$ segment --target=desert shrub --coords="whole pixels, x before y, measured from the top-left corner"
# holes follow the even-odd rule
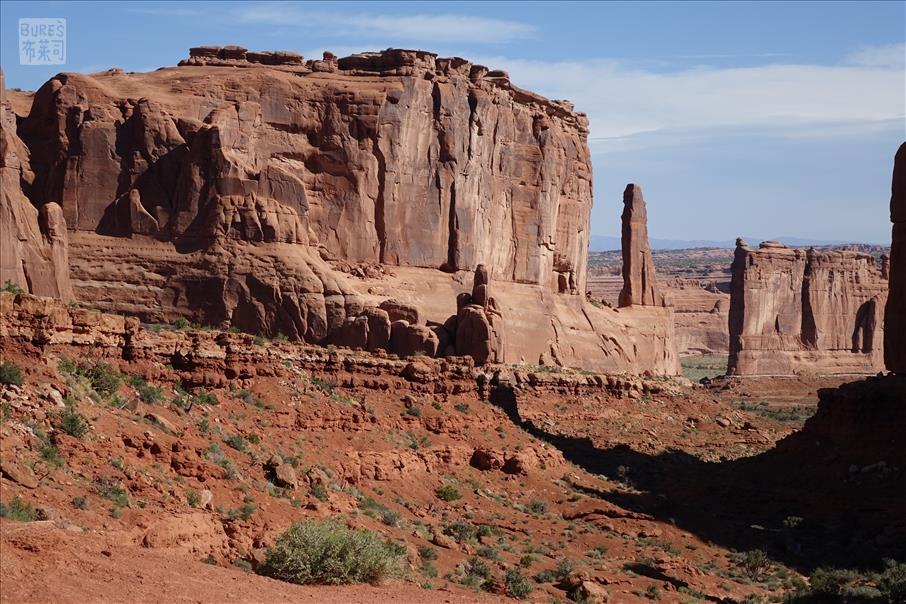
[[[8,361],[4,361],[0,366],[0,384],[21,386],[23,383],[22,371],[15,363]]]
[[[554,569],[545,570],[535,575],[534,580],[540,583],[549,583],[565,579],[575,568],[573,562],[567,559],[561,559],[557,564]]]
[[[382,512],[380,516],[380,521],[384,524],[391,527],[397,527],[400,521],[401,517],[399,512],[392,510],[387,510]]]
[[[454,538],[459,543],[471,541],[477,536],[477,529],[470,523],[463,519],[459,519],[444,528],[444,533]]]
[[[350,529],[338,523],[329,521],[305,521],[293,525],[278,537],[273,547],[268,550],[265,562],[259,570],[260,574],[288,582],[300,584],[328,584],[375,583],[401,574],[405,550],[400,546],[384,540],[377,534],[369,531]]]
[[[893,560],[885,560],[885,570],[877,576],[876,581],[877,587],[881,594],[891,602],[906,602],[906,563],[900,563]]]
[[[0,517],[6,518],[10,520],[21,522],[30,522],[36,520],[36,513],[34,509],[29,503],[25,502],[17,496],[7,505],[0,502]]]
[[[511,597],[518,599],[523,599],[532,591],[533,587],[528,579],[517,568],[510,568],[506,571],[504,579],[506,588],[506,593]]]
[[[466,414],[470,413],[470,408],[468,404],[463,403],[459,403],[454,406],[455,410],[456,410],[461,413]]]
[[[429,561],[436,560],[438,557],[438,553],[436,549],[432,547],[423,545],[418,547],[418,552],[419,556],[422,560]]]
[[[465,571],[468,576],[479,577],[485,580],[491,578],[491,568],[489,564],[479,557],[473,557],[468,559],[465,565]]]
[[[127,490],[118,483],[115,479],[109,478],[100,478],[96,484],[96,489],[99,495],[113,502],[116,508],[122,508],[129,506],[129,494]]]
[[[532,500],[527,507],[530,512],[537,515],[541,515],[547,513],[548,509],[548,506],[546,502],[539,500]]]
[[[477,549],[476,554],[480,557],[492,560],[500,560],[500,555],[497,549],[489,545],[485,545]]]
[[[86,497],[82,496],[75,496],[71,501],[72,505],[76,508],[82,510],[86,510],[88,507],[88,501]]]
[[[240,519],[246,521],[250,519],[256,510],[256,506],[254,504],[254,500],[250,497],[246,497],[242,506],[239,508],[231,510],[227,513],[227,519],[230,520]]]
[[[323,484],[319,483],[313,483],[310,488],[310,493],[317,499],[323,502],[329,501],[329,495],[326,489]]]
[[[94,364],[84,370],[84,375],[89,381],[93,389],[99,394],[107,396],[111,395],[116,392],[123,377],[108,363],[104,361],[96,361]]]
[[[161,388],[151,384],[144,378],[140,376],[128,376],[128,381],[135,389],[141,401],[147,404],[154,404],[163,400],[163,392]]]
[[[223,438],[223,442],[232,448],[242,452],[248,452],[248,444],[245,438],[240,435],[236,434],[234,435],[230,435]]]
[[[230,459],[218,445],[217,443],[211,443],[207,449],[206,454],[206,458],[222,468],[227,478],[232,480],[238,478],[238,473]]]
[[[187,502],[190,507],[195,508],[199,506],[201,501],[201,497],[199,493],[191,488],[186,491],[186,496]]]
[[[10,280],[6,280],[2,286],[0,286],[0,292],[16,294],[16,295],[24,293],[24,290],[16,284]]]
[[[586,552],[586,556],[593,559],[602,559],[606,555],[607,551],[607,547],[603,545],[599,545],[591,549]]]
[[[535,556],[530,554],[526,554],[521,557],[519,561],[519,565],[524,568],[529,568],[536,560]]]
[[[59,449],[51,442],[46,440],[41,443],[39,452],[41,459],[50,465],[57,467],[61,467],[65,465],[65,462],[60,455]]]
[[[747,577],[754,581],[760,581],[765,578],[771,566],[771,561],[767,554],[761,549],[746,551],[737,563]]]
[[[460,499],[462,495],[457,489],[450,485],[445,485],[437,488],[435,491],[436,496],[443,501],[448,502]]]
[[[77,439],[81,439],[89,430],[89,424],[85,417],[78,412],[72,405],[67,405],[66,409],[61,413],[59,421],[59,429]]]

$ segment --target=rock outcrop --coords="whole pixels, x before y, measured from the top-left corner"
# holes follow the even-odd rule
[[[69,229],[70,267],[76,296],[102,310],[128,314],[154,324],[181,317],[210,326],[400,354],[455,355],[475,341],[478,357],[583,366],[601,371],[678,373],[669,314],[635,307],[620,312],[588,308],[580,294],[585,288],[591,181],[587,118],[565,101],[552,101],[514,86],[505,73],[423,51],[391,50],[339,58],[329,53],[312,62],[292,53],[251,51],[238,47],[196,47],[182,66],[135,74],[116,69],[91,75],[59,73],[32,96],[29,114],[20,117],[20,135],[30,151],[34,181],[24,191],[35,206],[58,201]],[[453,311],[453,297],[480,262],[496,285],[497,301],[479,286],[469,293],[482,311],[471,310],[459,345],[458,330],[440,329]],[[415,289],[382,292],[394,271],[423,271]],[[380,267],[374,274],[343,272],[344,265]],[[388,303],[397,298],[407,309]]]
[[[505,347],[504,340],[503,319],[495,299],[490,294],[489,272],[483,264],[475,269],[472,292],[460,294],[457,298],[458,313],[450,317],[441,328],[448,331],[448,340],[451,340],[457,355],[471,356],[480,365],[488,362],[503,363]]]
[[[66,226],[60,206],[52,202],[42,204],[39,209],[35,208],[23,192],[34,179],[29,160],[29,150],[17,135],[16,116],[7,106],[6,91],[2,72],[0,72],[0,284],[10,284],[34,295],[57,297],[67,301],[72,299],[73,294],[69,276],[67,234]]]
[[[649,242],[647,227],[647,210],[640,186],[633,184],[628,184],[623,195],[622,231],[623,287],[619,297],[619,307],[636,305],[651,306],[662,306],[664,302],[663,297],[657,287],[654,265]]]
[[[890,207],[890,216],[893,223],[891,248],[889,264],[889,294],[887,300],[884,327],[884,356],[887,369],[898,374],[906,374],[906,143],[902,143],[895,156]]]
[[[591,169],[587,144],[587,119],[565,103],[545,100],[461,59],[443,59],[427,52],[394,50],[337,59],[333,71],[321,71],[297,62],[270,64],[236,46],[195,50],[185,66],[141,74],[60,74],[39,89],[21,129],[33,152],[36,179],[32,201],[60,201],[71,229],[110,235],[150,235],[186,248],[210,247],[212,241],[319,244],[327,256],[351,261],[427,267],[451,271],[470,270],[483,261],[493,276],[557,289],[561,274],[583,291],[591,199]]]
[[[677,348],[681,356],[708,355],[728,355],[729,338],[728,333],[728,315],[731,296],[720,289],[725,283],[719,285],[712,280],[672,277],[661,282],[665,303],[672,308],[675,325]]]
[[[731,298],[729,317],[730,347],[728,375],[783,375],[796,373],[845,374],[873,373],[883,369],[883,315],[888,286],[871,255],[849,251],[824,251],[793,249],[775,242],[763,242],[758,249],[752,249],[741,238],[737,243],[732,269]]]

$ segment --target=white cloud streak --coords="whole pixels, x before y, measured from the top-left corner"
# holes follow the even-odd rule
[[[589,113],[592,140],[616,139],[651,132],[708,130],[734,128],[798,128],[831,124],[862,124],[876,129],[878,122],[892,121],[903,124],[906,117],[906,74],[902,68],[863,64],[845,64],[832,66],[781,64],[736,68],[701,67],[671,72],[652,72],[612,60],[594,60],[571,62],[549,62],[490,57],[482,62],[497,68],[507,69],[514,83],[553,98],[565,98],[574,102],[578,110]],[[865,49],[863,59],[871,60],[873,50]]]
[[[239,8],[235,12],[236,19],[241,23],[323,29],[327,27],[332,34],[345,37],[371,37],[396,41],[418,42],[435,44],[452,42],[469,43],[504,43],[532,37],[536,31],[535,27],[521,22],[454,14],[440,15],[419,14],[409,15],[343,14],[343,13],[305,10],[296,6],[265,4]]]

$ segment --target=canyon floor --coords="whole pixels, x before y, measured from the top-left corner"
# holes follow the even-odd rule
[[[258,360],[253,372],[192,375],[165,362],[103,357],[103,351],[71,346],[4,347],[4,360],[22,369],[22,385],[2,385],[2,477],[0,481],[3,602],[169,601],[456,602],[491,601],[517,593],[529,601],[648,602],[779,602],[818,567],[877,563],[892,538],[876,526],[848,526],[837,513],[848,508],[853,515],[893,496],[897,471],[852,471],[845,454],[817,456],[794,442],[804,420],[815,411],[817,390],[845,380],[806,378],[745,382],[716,378],[703,385],[680,380],[560,373],[546,367],[501,367],[495,375],[451,366],[443,384],[431,377],[434,365],[373,358],[370,354],[258,339],[254,343]],[[297,520],[326,518],[378,532],[400,545],[407,561],[404,575],[378,586],[302,587],[254,574],[276,536]],[[853,540],[872,545],[857,552]],[[840,484],[825,490],[829,475]]]

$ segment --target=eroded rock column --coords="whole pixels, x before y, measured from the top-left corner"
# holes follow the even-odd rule
[[[891,219],[893,223],[891,249],[889,265],[889,291],[886,306],[884,328],[884,358],[887,369],[900,374],[906,373],[906,143],[902,143],[895,156],[890,207]]]
[[[647,231],[647,210],[640,185],[628,184],[623,194],[622,232],[623,288],[619,297],[619,306],[624,307],[633,305],[654,306],[663,306],[663,297],[657,288],[655,272]]]

